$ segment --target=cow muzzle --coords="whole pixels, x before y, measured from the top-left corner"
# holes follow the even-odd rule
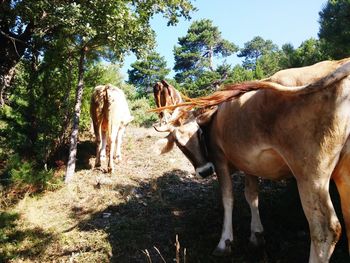
[[[196,176],[201,178],[205,178],[214,174],[215,173],[215,169],[213,164],[210,162],[209,162],[204,165],[200,167],[196,168]]]

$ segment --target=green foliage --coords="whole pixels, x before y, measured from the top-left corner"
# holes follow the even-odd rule
[[[238,83],[246,81],[253,80],[254,78],[254,72],[250,70],[248,70],[244,68],[240,65],[237,65],[233,67],[233,69],[229,71],[228,77],[225,83]]]
[[[181,84],[180,90],[189,96],[198,96],[205,95],[217,89],[218,85],[222,83],[226,77],[227,71],[222,69],[226,67],[223,65],[214,66],[215,60],[229,56],[238,50],[238,48],[235,44],[223,39],[219,30],[218,27],[214,26],[212,21],[208,19],[204,19],[193,22],[187,32],[186,36],[179,38],[179,47],[174,47],[175,64],[174,69],[177,72],[175,76],[176,81]]]
[[[229,56],[238,50],[236,45],[222,38],[221,33],[218,28],[219,27],[214,26],[212,21],[208,19],[203,19],[198,21],[193,22],[187,32],[186,36],[180,37],[178,41],[180,46],[174,48],[175,64],[174,69],[177,73],[175,79],[179,82],[186,82],[195,81],[200,77],[202,73],[209,70],[211,71],[215,71],[214,66],[214,58],[225,57]]]
[[[339,59],[350,56],[350,14],[350,0],[328,0],[327,3],[319,13],[320,19],[320,27],[319,36],[320,40],[324,41],[324,45],[323,52],[328,55],[335,59]]]
[[[14,229],[16,225],[15,222],[19,217],[18,213],[14,213],[0,212],[0,245],[3,246],[7,242],[12,241],[11,239],[11,235],[9,235],[10,229]],[[5,262],[5,256],[8,256],[6,252],[1,249],[0,250],[0,260],[1,262]]]
[[[17,188],[21,188],[31,186],[41,190],[46,189],[47,185],[48,185],[49,181],[53,179],[53,171],[51,170],[45,171],[47,170],[36,169],[35,163],[30,161],[24,160],[17,154],[14,154],[8,162],[7,167],[7,171],[8,169],[10,183]]]
[[[240,57],[244,57],[245,59],[243,62],[243,67],[247,69],[255,70],[256,65],[258,60],[261,56],[270,54],[275,52],[278,51],[278,46],[274,44],[271,40],[264,40],[261,36],[257,36],[252,39],[252,40],[247,42],[244,44],[244,48],[241,49],[240,52],[237,56]]]
[[[149,110],[155,107],[151,105],[155,103],[154,102],[153,97],[141,97],[141,98],[131,101],[130,102],[130,109],[134,118],[132,125],[137,126],[151,127],[151,125],[155,123],[158,119],[158,117],[155,113],[147,112]]]
[[[281,57],[282,55],[280,51],[275,51],[263,55],[259,58],[257,59],[254,74],[254,78],[256,79],[260,79],[265,78],[273,74],[281,69],[280,63]]]
[[[322,52],[322,41],[312,38],[302,42],[302,44],[298,48],[294,50],[294,48],[290,46],[285,46],[283,51],[284,55],[281,61],[281,65],[286,68],[295,67],[299,67],[311,65],[316,63],[322,60],[326,60],[327,59],[326,55]]]
[[[7,124],[4,131],[1,135],[6,141],[5,147],[17,153],[26,158],[36,162],[41,165],[45,163],[56,144],[63,140],[68,124],[73,93],[72,94],[70,89],[74,72],[69,66],[70,62],[69,60],[64,64],[48,56],[47,61],[43,61],[40,65],[30,62],[24,62],[17,67],[17,75],[12,90],[12,94],[9,99],[11,104],[1,112],[3,118]]]
[[[216,88],[216,87],[212,85],[213,81],[220,78],[220,76],[218,72],[214,71],[203,71],[202,74],[199,74],[195,81],[190,81],[188,78],[184,84],[183,82],[180,90],[187,96],[191,97],[195,97],[208,95],[213,92]]]
[[[128,82],[136,86],[139,93],[145,95],[157,81],[162,80],[169,74],[170,70],[166,67],[166,63],[165,58],[160,56],[157,52],[152,52],[141,60],[139,60],[131,64],[131,70],[128,70],[129,81]]]

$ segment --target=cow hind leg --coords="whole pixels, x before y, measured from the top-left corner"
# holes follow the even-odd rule
[[[100,149],[100,158],[103,160],[107,159],[106,158],[106,150],[107,140],[106,136],[107,138],[106,132],[102,132],[101,148]]]
[[[101,140],[97,138],[96,139],[96,152],[95,167],[100,167],[101,165],[101,159],[100,152],[101,144]]]
[[[258,181],[258,177],[246,174],[245,179],[245,197],[250,207],[251,215],[251,234],[249,239],[251,244],[254,246],[258,247],[264,245],[265,243],[263,235],[263,227],[260,218],[259,210],[258,205],[259,202],[258,197],[258,187],[259,189]]]
[[[310,178],[303,177],[297,178],[298,188],[304,212],[309,223],[311,242],[309,263],[314,263],[329,262],[330,256],[332,255],[335,245],[339,238],[341,230],[340,224],[333,207],[329,193],[329,180],[326,176],[322,176],[317,177],[316,182]]]
[[[101,124],[99,122],[98,126],[97,124],[95,129],[96,145],[96,152],[95,167],[100,167],[101,165],[101,150],[103,146],[102,145],[101,139],[104,140],[100,137],[103,137],[102,131],[100,129]],[[95,128],[95,125],[94,126]]]
[[[334,172],[332,178],[334,181],[337,187],[340,198],[341,203],[341,207],[344,221],[346,230],[347,239],[349,255],[350,255],[350,154],[347,154],[341,159]]]
[[[110,131],[108,137],[109,152],[108,153],[108,172],[113,173],[114,171],[114,154],[116,142],[117,134],[119,129],[119,125],[111,125],[110,129],[108,130]]]
[[[125,130],[125,126],[121,127],[120,128],[117,135],[116,144],[116,151],[114,157],[115,160],[116,158],[117,162],[120,162],[122,159],[121,149],[122,147],[122,141]]]

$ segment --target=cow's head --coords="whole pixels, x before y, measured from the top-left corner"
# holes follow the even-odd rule
[[[166,124],[159,126],[153,126],[159,132],[170,132],[165,138],[158,141],[157,145],[159,148],[159,153],[161,154],[171,151],[175,143],[193,165],[197,176],[204,177],[214,174],[214,166],[210,161],[208,155],[206,142],[202,127],[206,126],[210,122],[211,118],[218,108],[214,107],[203,112],[195,111],[186,111],[186,109],[177,108],[173,114],[170,121]]]
[[[161,82],[156,82],[154,86],[153,87],[153,92],[156,93],[160,92],[162,90],[163,86]]]

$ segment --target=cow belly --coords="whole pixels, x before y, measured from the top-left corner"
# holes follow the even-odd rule
[[[241,155],[241,159],[237,161],[239,162],[234,162],[234,166],[245,173],[257,176],[268,179],[274,180],[278,180],[293,176],[288,166],[282,157],[275,150],[271,149],[262,149],[264,150],[252,151],[247,155]]]

